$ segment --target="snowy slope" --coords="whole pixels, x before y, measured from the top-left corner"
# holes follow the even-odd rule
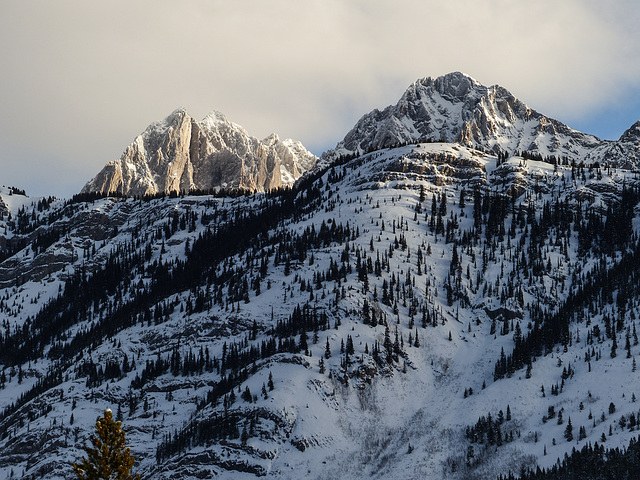
[[[0,210],[6,215],[10,213],[15,216],[21,208],[30,206],[35,202],[36,204],[39,198],[34,199],[26,195],[21,195],[22,192],[16,193],[16,189],[14,187],[0,186]]]
[[[637,323],[640,307],[633,299],[623,313],[623,329],[617,332],[618,356],[610,358],[611,339],[604,336],[606,319],[621,317],[616,301],[606,302],[572,324],[566,350],[561,343],[534,360],[529,379],[524,368],[494,382],[496,360],[513,349],[516,323],[524,335],[530,332],[534,305],[552,311],[573,293],[578,281],[614,264],[623,252],[580,251],[577,216],[568,231],[552,221],[534,241],[532,220],[540,227],[549,205],[566,205],[571,212],[602,212],[636,181],[634,173],[623,169],[581,169],[512,157],[505,160],[458,144],[428,143],[376,151],[337,165],[300,185],[296,198],[260,195],[232,199],[203,196],[142,201],[104,198],[91,203],[55,204],[34,216],[67,233],[40,252],[28,247],[11,257],[13,277],[0,291],[0,314],[9,339],[25,326],[37,337],[38,312],[51,300],[51,312],[72,311],[82,292],[95,291],[93,300],[53,336],[45,337],[37,359],[14,360],[30,353],[12,345],[13,356],[1,359],[7,380],[0,392],[0,444],[0,476],[21,475],[57,480],[70,475],[69,462],[80,457],[97,416],[107,407],[120,414],[140,471],[152,478],[253,478],[258,474],[274,478],[489,478],[535,464],[547,467],[575,447],[606,437],[606,446],[624,446],[635,433],[620,426],[620,417],[638,413],[632,398],[640,389],[631,364],[640,347],[631,340],[631,358],[625,357],[625,331]],[[514,439],[499,446],[471,442],[464,433],[489,413],[495,418],[508,407],[512,417],[501,424],[502,434]],[[268,341],[294,341],[293,350],[267,353],[234,369],[231,362],[221,371],[222,352],[260,348]],[[282,324],[304,306],[317,313],[318,327],[306,326],[308,350],[300,349],[300,331],[282,333]],[[29,272],[40,256],[64,255],[63,266],[41,278]],[[161,358],[174,363],[179,353],[181,366],[150,374],[149,363]],[[210,396],[235,371],[234,395]],[[178,259],[193,273],[160,283],[166,272],[181,272]],[[474,192],[487,204],[477,228]],[[196,359],[205,351],[218,361],[198,368]],[[27,402],[18,400],[46,378],[51,385],[39,388]],[[574,440],[568,443],[563,436],[569,417],[574,427]],[[231,418],[232,432],[217,438],[222,428],[224,418]],[[250,212],[258,216],[260,234],[253,234]],[[385,327],[387,323],[390,343],[399,343],[385,354]],[[365,323],[364,301],[378,324]],[[340,349],[352,340],[354,352],[347,357]],[[502,205],[507,210],[503,219],[492,225]],[[393,289],[393,300],[383,301],[383,290]],[[460,268],[451,268],[455,244]],[[234,240],[206,236],[224,231]],[[562,393],[552,395],[552,387],[563,383]],[[586,438],[577,441],[580,426],[586,429]],[[632,226],[637,234],[640,220],[635,214]],[[592,338],[596,324],[603,334]],[[563,382],[563,367],[572,369]],[[556,416],[546,419],[552,405]],[[556,423],[561,409],[565,422]],[[127,272],[118,277],[118,264]]]

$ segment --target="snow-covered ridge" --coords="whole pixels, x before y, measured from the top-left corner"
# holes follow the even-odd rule
[[[623,446],[635,432],[619,427],[619,418],[637,412],[631,359],[624,356],[625,329],[618,329],[619,354],[609,358],[610,338],[593,338],[595,325],[605,333],[606,315],[614,319],[614,302],[570,327],[571,343],[536,358],[529,379],[524,367],[494,382],[496,360],[513,349],[515,332],[529,334],[534,325],[528,304],[555,309],[594,268],[612,264],[618,254],[594,255],[594,250],[579,251],[579,239],[587,229],[576,219],[568,230],[549,213],[576,211],[585,219],[619,198],[624,187],[637,183],[632,172],[613,169],[588,169],[495,155],[455,143],[427,143],[377,150],[328,169],[300,192],[227,198],[192,196],[149,200],[104,198],[92,202],[56,203],[42,211],[28,211],[18,220],[37,222],[43,242],[32,242],[0,264],[0,312],[9,338],[17,338],[24,326],[34,337],[80,301],[87,302],[53,338],[44,337],[38,361],[3,359],[0,369],[8,377],[0,391],[0,477],[10,477],[10,470],[46,480],[61,480],[70,474],[70,462],[79,459],[97,418],[108,405],[121,416],[139,470],[148,478],[254,478],[298,479],[303,471],[311,478],[444,479],[493,478],[528,465],[549,466],[572,449],[607,436],[607,446]],[[500,426],[504,442],[501,446],[469,440],[464,432],[489,412],[497,419],[501,410],[509,413]],[[318,315],[319,327],[296,333],[275,333],[305,304]],[[247,212],[261,215],[259,229],[230,229],[233,238],[216,237],[203,249],[204,238],[246,218]],[[223,352],[247,352],[252,347],[264,353],[238,367],[222,362]],[[44,377],[55,385],[12,409]],[[398,331],[396,359],[380,358],[388,336],[393,343]],[[278,219],[290,193],[301,207]],[[570,417],[577,439],[569,443],[562,436]],[[213,396],[235,370],[233,389]],[[549,419],[549,406],[564,415],[564,425]],[[151,366],[176,356],[178,366]],[[265,351],[270,340],[282,345],[277,353]],[[634,300],[627,310],[640,317],[640,305]],[[597,353],[589,364],[582,360],[595,348]],[[191,442],[181,443],[175,432],[183,432]],[[171,273],[200,271],[206,275],[175,275]],[[6,344],[25,356],[25,346]],[[143,298],[151,298],[149,305],[135,310]],[[633,218],[633,231],[640,231],[639,218]],[[57,310],[43,316],[50,301]],[[543,220],[552,223],[538,236]],[[219,422],[229,416],[232,430]],[[234,249],[240,239],[248,248]],[[74,343],[88,342],[75,352]],[[561,393],[551,392],[564,381]],[[608,414],[612,401],[617,414]]]
[[[571,161],[603,162],[620,165],[637,165],[639,161],[637,124],[617,142],[603,141],[594,136],[577,131],[530,108],[504,88],[498,85],[487,87],[459,71],[436,78],[428,77],[414,82],[406,91],[396,105],[389,106],[382,111],[376,109],[362,117],[353,128],[335,148],[321,155],[324,162],[330,162],[341,156],[357,154],[395,145],[416,142],[438,141],[453,142],[491,152],[513,154],[526,151],[548,157],[567,158]]]
[[[82,192],[117,193],[129,195],[140,195],[197,190],[208,190],[224,188],[263,191],[290,185],[318,160],[298,142],[291,140],[282,141],[274,134],[261,141],[251,136],[240,126],[231,122],[220,112],[213,112],[198,122],[182,108],[171,113],[165,120],[153,123],[126,149],[121,158],[106,165],[101,172],[84,186]]]

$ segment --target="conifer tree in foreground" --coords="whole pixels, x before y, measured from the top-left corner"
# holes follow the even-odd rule
[[[95,427],[96,436],[91,439],[93,447],[83,447],[88,457],[82,459],[81,465],[73,463],[74,472],[79,480],[140,480],[140,474],[132,475],[130,471],[134,464],[135,460],[126,444],[125,433],[122,429],[120,421],[115,421],[111,410],[107,409],[103,417],[98,417]]]

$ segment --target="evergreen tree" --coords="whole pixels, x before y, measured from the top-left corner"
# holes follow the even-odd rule
[[[125,432],[121,429],[121,421],[115,421],[111,410],[107,409],[103,417],[98,417],[95,427],[96,436],[92,438],[92,447],[83,447],[88,457],[83,459],[80,465],[73,463],[74,472],[79,480],[137,480],[141,478],[139,474],[134,475],[130,473],[135,461],[126,445]]]
[[[331,356],[331,350],[329,342],[329,341],[328,337],[326,341],[325,354],[325,358],[329,359]]]
[[[571,420],[570,416],[566,427],[564,432],[564,436],[567,441],[570,442],[573,440],[573,429],[571,421]]]
[[[349,355],[354,355],[355,353],[355,351],[352,337],[349,335],[347,336],[346,349],[346,353]]]

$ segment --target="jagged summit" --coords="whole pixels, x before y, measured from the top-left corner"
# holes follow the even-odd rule
[[[470,91],[477,87],[483,87],[480,83],[470,76],[461,72],[454,72],[435,78],[431,77],[426,77],[415,82],[407,91],[405,95],[419,86],[431,88],[438,92],[442,97],[454,101],[462,101],[466,98]]]
[[[219,111],[215,110],[211,112],[203,119],[203,122],[224,123],[225,123],[229,122],[225,114]]]
[[[186,115],[188,115],[187,109],[184,107],[177,107],[168,117],[168,118],[175,117],[182,117]]]
[[[594,136],[578,132],[559,121],[546,116],[530,108],[501,85],[484,86],[471,77],[457,71],[437,78],[427,77],[414,82],[405,92],[396,105],[390,106],[381,111],[377,109],[363,116],[337,146],[323,155],[323,160],[330,161],[342,155],[352,155],[404,143],[421,142],[439,142],[456,143],[493,152],[515,153],[521,151],[527,151],[545,156],[566,157],[575,160],[582,160],[594,150],[606,143]],[[601,156],[591,156],[593,161],[601,160]]]
[[[640,146],[640,120],[636,122],[628,129],[622,134],[619,140],[621,142],[634,142]]]
[[[222,112],[214,111],[199,122],[190,116],[183,107],[175,110],[162,121],[152,123],[125,151],[120,159],[108,163],[99,174],[84,186],[83,193],[95,192],[106,193],[115,192],[130,195],[140,195],[217,188],[236,188],[259,191],[264,191],[291,184],[316,163],[316,157],[298,143],[291,140],[280,141],[278,137],[269,136],[263,142],[251,136],[240,125],[230,122]]]
[[[640,121],[638,121],[622,134],[619,140],[615,141],[604,141],[596,148],[588,154],[587,161],[597,161],[616,165],[623,168],[630,169],[638,168],[640,164]]]

